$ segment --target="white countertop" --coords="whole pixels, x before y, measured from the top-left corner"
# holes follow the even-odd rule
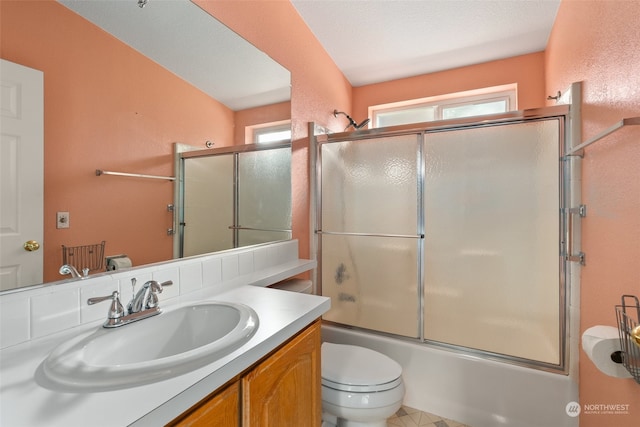
[[[243,285],[223,292],[198,291],[173,299],[162,307],[166,311],[197,301],[209,300],[242,303],[254,309],[259,318],[259,328],[250,341],[234,352],[206,366],[179,376],[147,385],[106,392],[86,393],[69,393],[46,388],[39,384],[36,373],[40,365],[54,347],[68,339],[101,327],[101,322],[71,329],[49,336],[5,349],[0,352],[0,425],[4,427],[57,426],[73,427],[96,426],[112,427],[132,425],[137,426],[159,426],[167,423],[222,385],[255,363],[330,309],[329,298],[254,286]]]

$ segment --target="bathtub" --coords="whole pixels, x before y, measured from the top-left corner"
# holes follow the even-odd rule
[[[402,365],[406,392],[403,404],[407,406],[467,424],[472,427],[578,427],[578,417],[568,415],[567,406],[578,401],[578,386],[574,376],[548,372],[462,354],[432,346],[387,337],[331,325],[322,325],[322,341],[358,345],[376,350],[392,358]]]

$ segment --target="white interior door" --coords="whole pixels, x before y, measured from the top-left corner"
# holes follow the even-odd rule
[[[43,279],[43,252],[38,246],[43,244],[43,132],[44,128],[43,117],[44,102],[43,72],[0,59],[0,244],[0,291],[40,283]]]

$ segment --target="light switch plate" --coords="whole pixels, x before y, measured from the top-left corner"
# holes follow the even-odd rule
[[[69,212],[57,212],[56,228],[59,229],[68,228],[70,227],[69,220],[70,222]]]

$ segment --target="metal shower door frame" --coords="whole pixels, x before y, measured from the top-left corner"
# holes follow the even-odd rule
[[[559,361],[558,365],[499,354],[481,350],[425,340],[423,320],[425,303],[424,298],[424,190],[425,168],[422,142],[419,151],[416,155],[418,164],[418,232],[420,236],[418,244],[418,273],[417,284],[419,299],[418,303],[419,339],[415,339],[382,332],[378,332],[350,325],[349,328],[362,330],[399,339],[441,347],[458,352],[547,371],[564,374],[568,373],[569,341],[567,336],[569,329],[569,285],[567,277],[569,262],[576,260],[570,257],[573,230],[570,223],[572,214],[569,193],[576,190],[570,187],[573,171],[573,164],[569,162],[565,153],[570,150],[570,108],[567,104],[558,106],[516,111],[498,114],[457,119],[412,124],[375,129],[315,136],[315,158],[312,166],[315,170],[315,220],[312,225],[314,234],[319,237],[324,233],[322,229],[322,146],[329,143],[364,140],[414,134],[419,138],[426,138],[430,133],[522,123],[534,121],[558,119],[559,123],[558,167],[559,171],[559,242],[558,249],[560,278],[558,294],[559,302]],[[315,236],[318,267],[316,273],[316,290],[322,295],[322,239]]]

